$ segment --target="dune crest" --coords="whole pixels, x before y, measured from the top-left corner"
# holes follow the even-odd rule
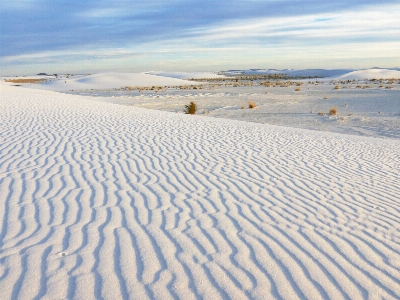
[[[118,88],[126,86],[170,86],[191,85],[198,84],[195,82],[158,75],[154,75],[146,73],[120,73],[113,72],[109,73],[101,73],[82,76],[73,76],[70,78],[62,78],[55,80],[49,81],[43,84],[32,85],[31,88],[41,89],[55,91],[83,90],[96,89],[105,89]]]
[[[367,80],[376,79],[400,79],[400,71],[396,70],[384,69],[367,69],[365,70],[359,70],[351,72],[348,73],[341,76],[336,77],[336,79],[348,80],[349,79],[362,80],[369,79]]]

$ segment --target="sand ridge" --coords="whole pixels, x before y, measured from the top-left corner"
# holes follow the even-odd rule
[[[163,87],[165,86],[194,85],[198,83],[194,82],[160,75],[155,75],[148,73],[128,73],[110,72],[108,73],[103,73],[84,75],[61,75],[57,78],[47,76],[48,81],[41,84],[35,84],[28,86],[31,88],[55,91],[63,91],[93,89],[101,89],[120,88],[126,86],[133,86],[131,87],[140,86],[159,86]]]

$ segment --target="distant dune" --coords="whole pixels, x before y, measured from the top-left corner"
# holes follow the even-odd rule
[[[30,87],[41,89],[56,91],[81,90],[88,89],[95,89],[118,88],[125,86],[168,86],[191,85],[198,84],[194,82],[175,78],[149,74],[147,73],[100,73],[97,74],[67,78],[63,78],[32,86]]]
[[[365,69],[367,70],[362,70],[354,71],[338,77],[335,78],[338,79],[354,79],[358,80],[371,79],[400,79],[400,71],[398,70],[382,69]]]
[[[243,74],[285,74],[289,76],[296,76],[343,80],[354,79],[375,79],[400,78],[400,71],[387,69],[368,69],[362,70],[342,69],[312,69],[298,70],[253,69],[249,70],[241,70],[223,71],[218,74],[211,72],[167,72],[157,71],[138,73],[101,73],[89,75],[61,76],[57,78],[53,77],[45,76],[7,77],[2,78],[7,79],[27,78],[38,79],[42,78],[49,81],[39,84],[31,84],[31,88],[58,91],[83,90],[94,89],[100,89],[119,88],[125,86],[170,86],[193,85],[199,84],[198,82],[185,80],[185,79],[214,78],[221,78]]]
[[[146,74],[150,74],[160,76],[175,78],[180,79],[196,79],[215,78],[225,78],[226,76],[218,74],[219,73],[213,72],[161,72],[152,71],[154,72],[146,72]]]
[[[236,75],[259,74],[257,75],[280,74],[287,74],[285,75],[290,76],[297,77],[295,76],[308,77],[327,77],[340,76],[349,73],[355,69],[306,69],[302,70],[286,69],[278,70],[280,69],[251,69],[249,70],[236,70],[224,71],[221,73],[227,76]]]
[[[273,69],[261,69],[239,70],[223,71],[222,73],[227,76],[233,75],[246,74],[285,74],[289,76],[316,77],[330,78],[343,79],[357,79],[361,80],[366,79],[375,79],[400,78],[400,71],[397,69],[382,69],[374,68],[372,69],[364,69],[360,70],[350,69],[309,69],[299,70],[285,69],[281,70]]]

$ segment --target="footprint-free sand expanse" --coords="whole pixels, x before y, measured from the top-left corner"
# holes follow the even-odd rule
[[[328,82],[318,84],[306,82],[300,87],[300,91],[296,91],[296,86],[282,87],[264,87],[260,86],[248,87],[215,87],[192,90],[171,89],[157,92],[153,91],[105,90],[71,92],[81,94],[96,96],[96,100],[126,105],[173,112],[182,113],[184,106],[193,100],[198,106],[197,115],[276,125],[322,131],[375,137],[400,139],[400,82],[380,89],[379,83],[372,84],[355,82],[350,84],[341,84],[341,90],[334,90],[337,84]],[[337,109],[337,115],[328,115],[331,109]],[[253,109],[248,109],[249,101],[257,106]]]
[[[55,90],[73,94],[93,96],[99,101],[173,112],[182,113],[184,106],[193,100],[198,106],[198,115],[209,116],[244,121],[323,131],[375,137],[400,139],[400,70],[370,69],[350,72],[340,76],[314,79],[292,80],[272,80],[267,84],[268,79],[246,80],[236,83],[235,79],[209,82],[183,80],[179,78],[208,78],[227,79],[227,77],[210,73],[172,73],[154,72],[137,74],[111,73],[56,80],[32,86],[36,88]],[[323,70],[298,72],[292,74],[310,75]],[[338,70],[324,70],[325,75],[336,74]],[[253,109],[246,109],[251,101],[257,106]],[[337,115],[329,115],[330,109],[336,109]],[[141,89],[137,86],[146,86],[149,88]],[[174,78],[164,76],[176,76]]]
[[[364,137],[200,116],[193,116],[96,101],[89,97],[17,87],[1,84],[0,106],[0,299],[319,299],[400,299],[400,143],[399,139]]]

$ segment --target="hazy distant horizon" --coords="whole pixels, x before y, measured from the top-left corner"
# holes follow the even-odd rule
[[[287,68],[283,69],[267,68],[269,69],[261,68],[237,69],[231,69],[212,71],[194,71],[190,72],[184,71],[178,71],[150,70],[139,72],[120,71],[116,71],[84,72],[42,72],[26,74],[0,75],[0,76],[5,77],[17,77],[21,76],[24,77],[42,75],[42,76],[67,75],[84,75],[106,73],[153,73],[151,72],[160,73],[178,73],[176,74],[183,73],[199,73],[203,72],[224,73],[237,72],[243,72],[247,74],[252,74],[251,70],[254,71],[253,74],[269,74],[261,71],[275,70],[282,73],[288,73],[289,76],[310,76],[307,74],[304,75],[300,74],[291,75],[289,71],[293,71],[301,73],[301,71],[311,71],[315,70],[315,74],[312,74],[312,77],[331,77],[329,76],[318,76],[318,71],[333,71],[332,74],[336,74],[334,71],[343,71],[342,74],[353,71],[358,70],[379,69],[383,69],[400,71],[400,67],[391,67],[387,68],[375,67],[369,68],[345,68],[337,69],[321,68],[299,69]],[[176,78],[182,78],[181,76]]]

